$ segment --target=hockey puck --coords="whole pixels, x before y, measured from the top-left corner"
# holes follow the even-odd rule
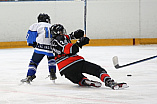
[[[129,76],[133,76],[130,74],[126,75]]]

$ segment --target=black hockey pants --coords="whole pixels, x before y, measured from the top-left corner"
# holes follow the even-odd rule
[[[79,62],[78,62],[65,69],[61,74],[65,75],[65,77],[74,83],[78,84],[80,80],[81,81],[85,76],[81,73],[84,73],[95,76],[99,78],[100,78],[100,75],[103,71],[103,73],[107,73],[105,69],[101,68],[100,66],[90,62],[86,61],[81,61]]]

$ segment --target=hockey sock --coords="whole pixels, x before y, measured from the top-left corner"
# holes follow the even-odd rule
[[[78,84],[81,86],[84,86],[84,83],[85,79],[89,79],[85,77],[83,78],[82,79]]]
[[[31,76],[35,75],[37,69],[38,63],[36,63],[31,60],[29,65],[28,68],[29,68],[27,74],[27,76]]]
[[[49,71],[50,73],[52,68],[56,74],[56,64],[55,59],[51,59],[49,60],[48,61],[48,62]]]
[[[101,81],[104,82],[109,79],[111,79],[109,75],[106,73],[101,73],[100,76]]]

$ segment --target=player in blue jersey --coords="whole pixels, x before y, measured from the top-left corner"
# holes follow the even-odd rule
[[[50,43],[52,36],[49,31],[49,29],[51,26],[50,18],[48,14],[41,13],[37,18],[38,19],[38,23],[35,23],[30,26],[28,31],[27,34],[26,39],[27,37],[27,42],[28,46],[30,46],[34,47],[34,52],[30,61],[28,68],[27,76],[26,78],[21,80],[21,82],[24,82],[29,83],[35,78],[36,78],[35,74],[38,66],[40,62],[46,54],[48,61],[48,65],[50,76],[50,80],[55,80],[57,78],[56,75],[56,65],[53,53],[50,47]]]

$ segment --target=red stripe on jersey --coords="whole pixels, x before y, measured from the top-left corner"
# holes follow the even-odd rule
[[[59,58],[63,56],[66,56],[66,54],[60,54],[62,55],[58,55],[55,57],[55,61],[58,57]]]
[[[107,74],[102,74],[100,79],[101,79],[102,82],[104,82],[104,78],[107,77],[111,77]]]
[[[68,38],[66,39],[70,39],[69,35],[64,35]]]
[[[70,49],[73,44],[72,43],[69,43],[65,46],[64,51],[65,54],[70,54]]]
[[[79,56],[73,56],[75,57],[70,57],[64,60],[59,63],[57,63],[58,67],[59,71],[60,70],[71,63],[72,63],[80,59],[85,59],[83,57]]]

